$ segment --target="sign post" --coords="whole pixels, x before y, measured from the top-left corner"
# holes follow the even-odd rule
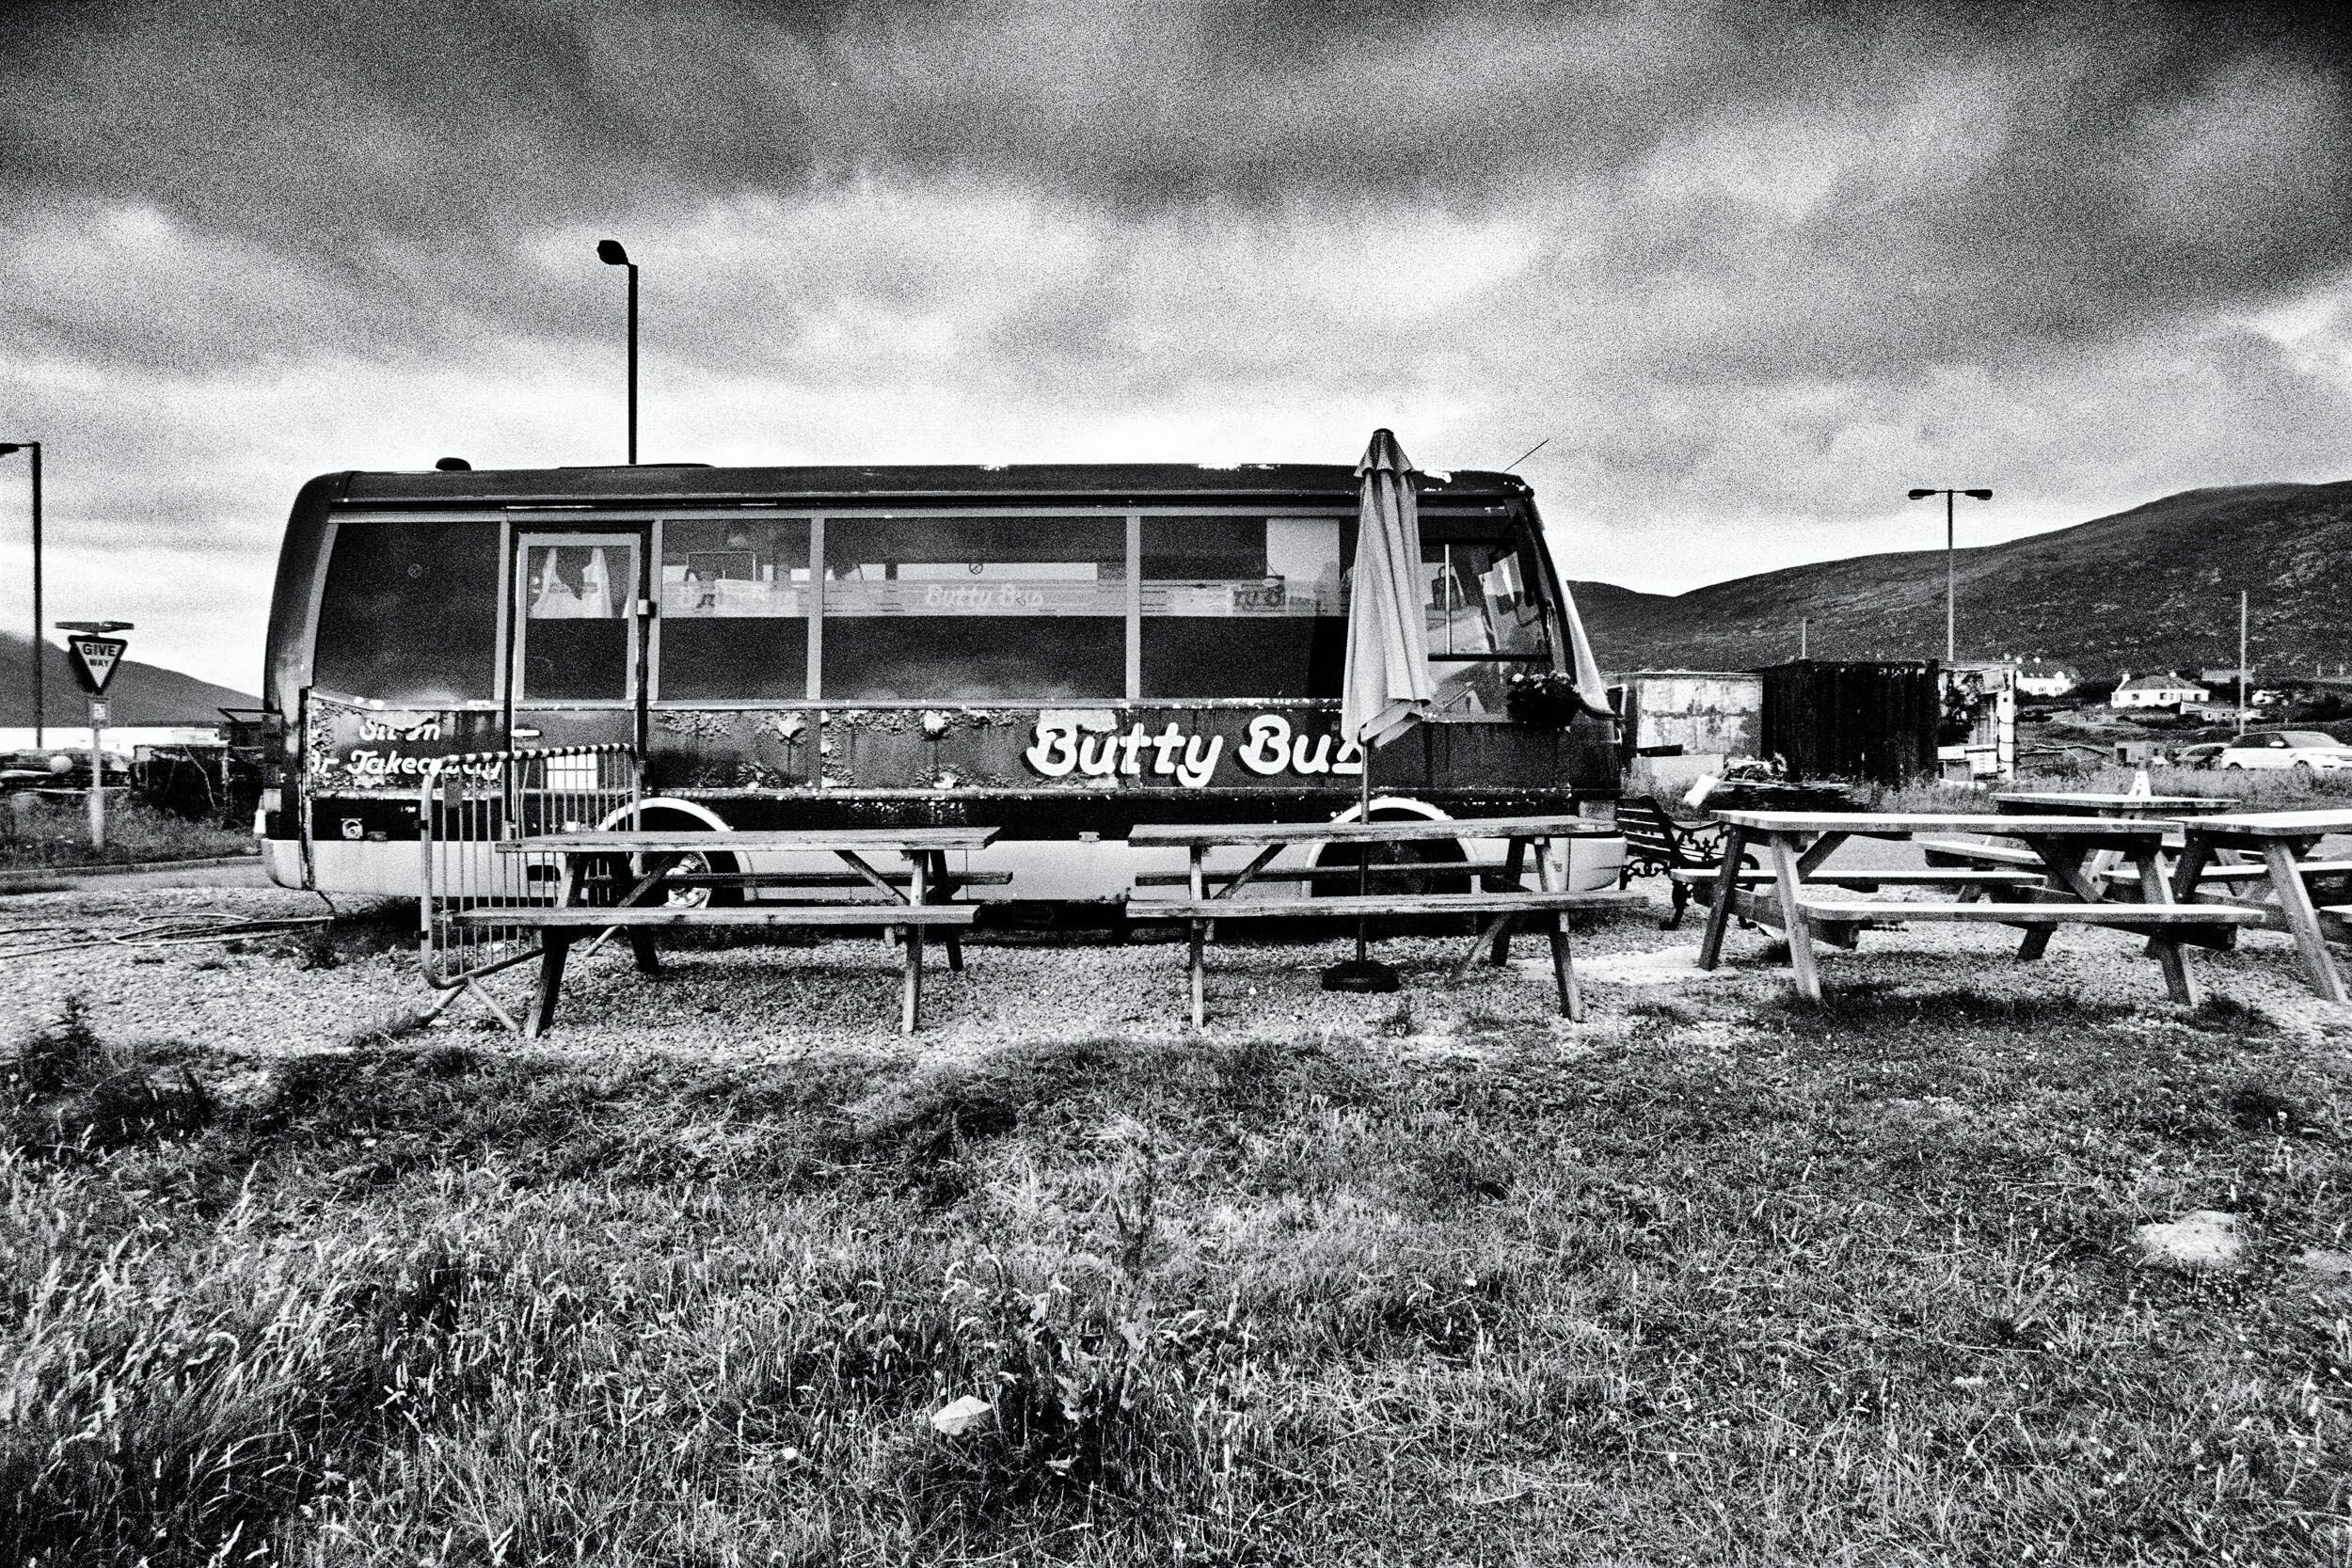
[[[109,718],[108,705],[103,700],[103,691],[119,665],[127,641],[105,633],[132,629],[131,624],[109,622],[59,623],[59,629],[69,632],[67,646],[75,673],[89,696],[90,751],[90,777],[87,811],[92,849],[103,850],[105,840],[103,791],[103,731]]]

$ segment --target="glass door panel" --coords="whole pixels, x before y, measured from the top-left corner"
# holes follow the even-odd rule
[[[633,611],[638,578],[636,537],[628,535],[525,535],[520,542],[516,697],[518,705],[571,704],[626,704],[634,697],[637,624]]]

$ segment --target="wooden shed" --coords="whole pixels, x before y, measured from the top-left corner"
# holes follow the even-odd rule
[[[1936,661],[1838,661],[1804,659],[1763,669],[1763,752],[1782,758],[1793,779],[1841,779],[1899,784],[1935,774],[1943,705],[1943,676]]]

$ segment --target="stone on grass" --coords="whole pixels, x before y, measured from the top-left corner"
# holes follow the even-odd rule
[[[2145,1262],[2189,1271],[2234,1268],[2243,1262],[2247,1245],[2234,1213],[2199,1209],[2171,1221],[2142,1225],[2134,1232]]]
[[[2352,1284],[2352,1253],[2315,1249],[2302,1252],[2296,1259],[2296,1266],[2304,1271],[2333,1283]]]
[[[933,1414],[930,1421],[935,1431],[946,1436],[961,1436],[973,1428],[992,1408],[990,1403],[974,1396],[966,1395],[951,1402]]]

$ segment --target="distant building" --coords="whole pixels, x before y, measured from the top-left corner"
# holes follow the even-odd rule
[[[2233,667],[2210,667],[2201,670],[2199,679],[2210,689],[2236,683],[2241,678],[2242,671]]]
[[[2041,660],[2029,660],[2020,665],[2015,684],[2019,692],[2034,696],[2055,697],[2063,695],[2073,690],[2077,683],[2073,673],[2065,669]]]
[[[2109,706],[2114,709],[2176,707],[2184,704],[2206,702],[2211,696],[2209,689],[2176,673],[2167,672],[2133,677],[2126,671],[2109,699]]]

